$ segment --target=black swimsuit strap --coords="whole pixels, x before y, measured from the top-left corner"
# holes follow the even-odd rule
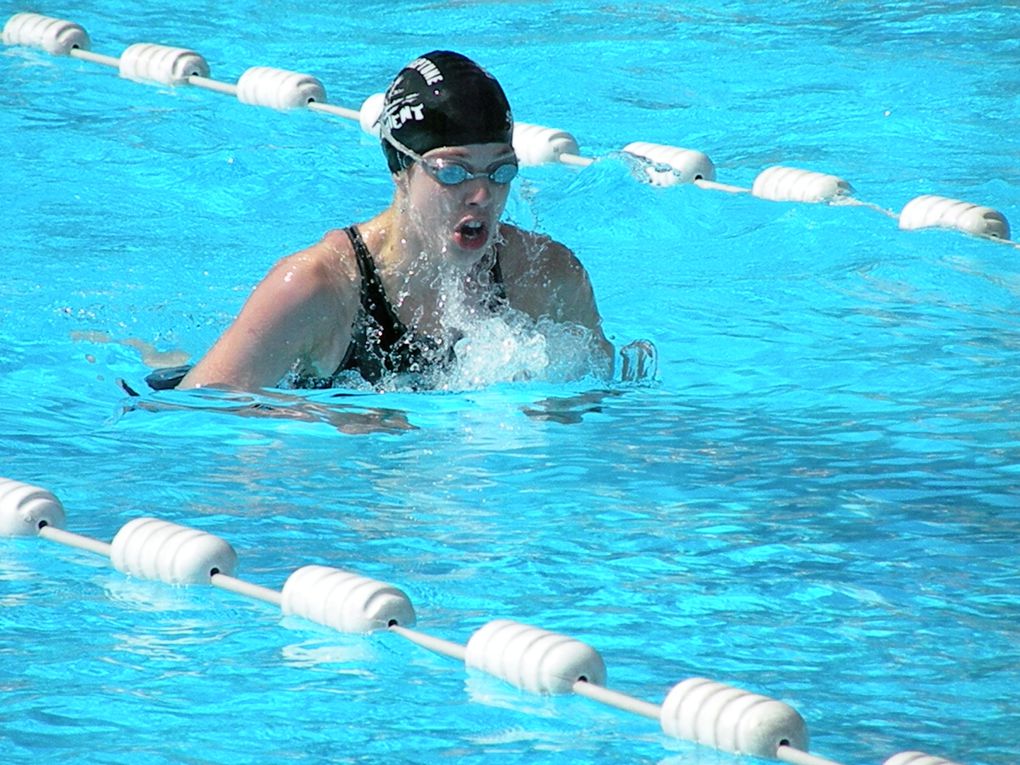
[[[383,337],[380,337],[380,344],[387,346],[391,345],[407,333],[407,329],[397,315],[387,296],[374,260],[357,227],[351,226],[345,230],[351,242],[362,278],[360,290],[360,302],[367,314],[372,317],[383,330]]]
[[[493,294],[487,303],[491,310],[496,310],[499,306],[507,304],[507,298],[500,261],[500,248],[497,246],[494,253],[494,261],[490,271],[490,282],[493,287]]]

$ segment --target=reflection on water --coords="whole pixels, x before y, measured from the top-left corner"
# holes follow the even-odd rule
[[[409,421],[406,412],[393,409],[355,406],[333,401],[327,403],[280,391],[264,390],[258,394],[205,388],[183,392],[159,393],[144,397],[132,396],[122,404],[120,415],[135,411],[143,411],[152,413],[178,411],[201,411],[227,413],[246,418],[274,419],[326,424],[347,435],[359,435],[377,433],[398,433],[416,429]],[[355,394],[335,392],[331,397],[340,398]]]
[[[600,413],[604,411],[603,403],[606,399],[621,396],[622,391],[609,389],[592,391],[572,396],[546,398],[538,401],[532,406],[526,406],[521,409],[529,417],[539,420],[545,420],[557,422],[563,424],[573,424],[580,423],[586,414]]]
[[[649,340],[640,339],[631,342],[621,348],[619,352],[622,362],[620,375],[623,382],[652,382],[656,379],[658,372],[658,354],[655,345]]]

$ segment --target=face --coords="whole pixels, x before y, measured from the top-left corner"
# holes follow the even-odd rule
[[[442,147],[427,152],[420,161],[413,163],[406,174],[407,191],[414,222],[421,226],[423,236],[429,241],[434,241],[441,252],[448,253],[457,261],[474,262],[492,245],[498,231],[498,223],[505,206],[516,163],[516,157],[511,146],[502,142],[455,147]]]

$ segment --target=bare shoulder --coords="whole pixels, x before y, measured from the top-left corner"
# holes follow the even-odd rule
[[[315,244],[281,258],[269,271],[256,288],[254,295],[263,294],[263,301],[269,301],[267,307],[273,314],[282,314],[291,310],[336,312],[338,307],[348,303],[356,293],[360,282],[360,275],[350,241],[342,230],[328,232]]]
[[[501,229],[503,241],[499,256],[507,296],[512,307],[538,319],[547,318],[557,322],[579,325],[590,330],[598,352],[603,357],[603,371],[611,377],[613,368],[613,346],[605,336],[593,289],[587,273],[580,261],[566,246],[544,235],[526,231],[505,224]]]
[[[280,259],[253,291],[236,319],[181,383],[183,388],[222,385],[251,389],[276,384],[288,370],[310,371],[316,374],[328,374],[339,363],[348,344],[355,313],[357,265],[353,263],[353,249],[342,232],[329,232],[318,243]]]
[[[316,243],[304,249],[286,256],[277,262],[271,270],[266,279],[277,277],[288,283],[300,283],[311,289],[332,288],[343,292],[358,278],[358,270],[351,243],[344,230],[333,230],[328,232]]]
[[[501,233],[504,243],[500,250],[500,264],[505,277],[509,281],[526,284],[548,284],[551,279],[556,283],[566,280],[571,281],[585,278],[585,271],[580,261],[568,247],[545,235],[504,224],[501,228]]]
[[[500,250],[500,265],[508,298],[512,306],[536,318],[547,317],[556,321],[570,322],[597,329],[600,321],[591,284],[585,268],[569,248],[545,235],[525,231],[505,224],[501,229],[504,243]]]

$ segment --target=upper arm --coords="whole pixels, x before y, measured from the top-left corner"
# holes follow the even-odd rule
[[[508,278],[514,286],[511,304],[537,319],[545,317],[560,323],[578,325],[590,331],[597,346],[607,357],[611,366],[613,357],[613,346],[605,336],[593,288],[589,276],[580,261],[567,247],[551,239],[513,229],[506,238],[521,255],[516,260],[513,275]]]
[[[355,309],[350,298],[350,282],[329,256],[336,243],[324,238],[319,244],[279,261],[252,292],[238,316],[209,351],[181,382],[180,388],[219,385],[249,389],[275,385],[295,366],[322,374],[330,374],[340,361],[349,341]],[[333,363],[332,369],[320,369]]]

